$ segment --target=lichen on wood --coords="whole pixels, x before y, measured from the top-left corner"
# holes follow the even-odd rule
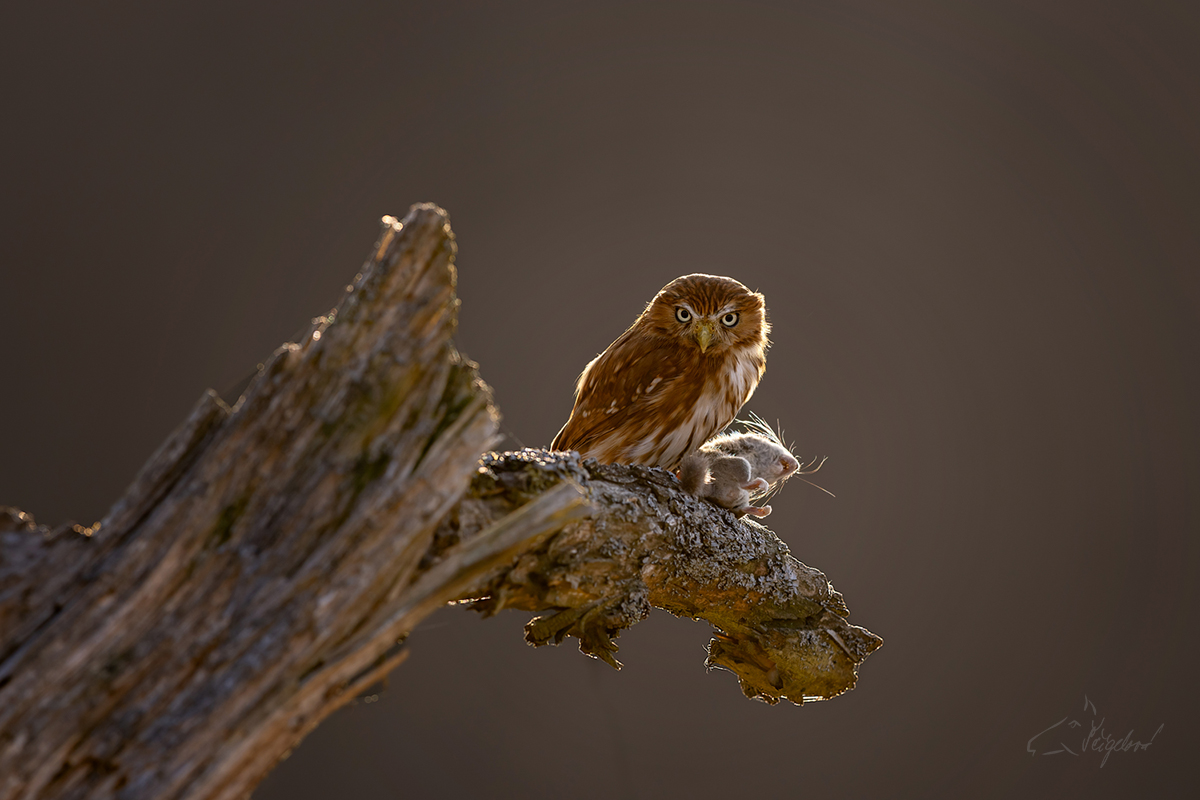
[[[849,621],[845,602],[822,573],[798,561],[770,530],[682,492],[675,476],[661,469],[580,461],[578,455],[527,449],[519,452],[486,455],[466,497],[437,529],[435,544],[468,540],[473,529],[560,481],[580,487],[593,511],[586,519],[572,524],[542,544],[525,551],[513,566],[483,589],[474,607],[488,615],[509,607],[539,613],[526,627],[526,639],[533,645],[561,642],[567,635],[577,637],[582,651],[619,668],[614,638],[658,607],[679,616],[706,619],[718,629],[709,645],[708,665],[735,672],[745,694],[773,704],[783,697],[799,704],[806,700],[831,698],[855,686],[857,667],[883,640]]]

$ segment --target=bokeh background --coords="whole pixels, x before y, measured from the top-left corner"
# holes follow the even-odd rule
[[[573,648],[527,648],[516,611],[485,622],[464,609],[441,610],[410,638],[413,654],[375,702],[361,702],[332,716],[266,780],[255,798],[561,798],[1186,796],[1200,737],[1195,685],[1200,461],[1198,346],[1200,294],[1200,6],[1192,2],[799,2],[205,3],[44,3],[0,11],[0,63],[4,77],[0,233],[0,498],[50,523],[97,520],[206,387],[230,392],[272,350],[334,304],[370,249],[381,216],[430,200],[448,208],[459,243],[460,345],[495,389],[511,445],[545,446],[568,415],[574,378],[672,277],[696,271],[730,275],[765,293],[775,330],[766,376],[748,408],[782,425],[801,457],[830,456],[814,480],[837,498],[795,480],[775,499],[771,527],[845,594],[853,620],[886,639],[861,668],[858,689],[825,704],[771,707],[743,699],[732,676],[702,668],[708,626],[659,613],[622,636],[619,674]],[[1155,742],[1145,753],[1031,755],[1027,741],[1059,720],[1103,719],[1106,732]],[[1061,740],[1076,751],[1084,732],[1063,727]]]

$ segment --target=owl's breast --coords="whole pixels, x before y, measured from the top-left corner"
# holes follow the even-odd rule
[[[666,385],[660,395],[647,397],[648,404],[653,404],[642,417],[643,425],[639,436],[628,439],[616,460],[674,468],[684,457],[730,424],[756,387],[762,368],[761,356],[756,359],[753,353],[731,352],[717,358],[703,357],[689,361]]]
[[[608,352],[590,365],[581,384],[580,396],[572,418],[556,440],[555,446],[573,448],[604,462],[631,463],[673,468],[688,454],[732,422],[738,411],[754,391],[762,369],[761,347],[756,357],[750,348],[703,355],[698,349],[666,344],[637,351],[621,348]]]
[[[765,356],[761,347],[756,346],[742,348],[730,354],[731,365],[721,373],[727,396],[730,402],[736,404],[734,415],[752,396],[765,369]]]

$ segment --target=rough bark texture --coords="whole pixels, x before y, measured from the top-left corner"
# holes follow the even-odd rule
[[[434,549],[454,545],[559,482],[579,486],[592,510],[589,516],[525,551],[512,567],[481,588],[474,607],[488,615],[508,607],[541,613],[526,626],[526,640],[535,645],[561,642],[567,635],[579,638],[581,650],[620,668],[613,639],[656,607],[680,616],[705,619],[719,629],[710,643],[707,665],[735,672],[746,695],[774,704],[784,697],[799,705],[806,700],[829,699],[855,686],[857,665],[883,642],[878,636],[847,622],[848,611],[842,597],[822,573],[796,560],[778,537],[760,525],[682,492],[675,476],[661,469],[580,461],[577,455],[526,449],[516,453],[486,455],[468,494],[437,530]]]
[[[0,509],[0,797],[245,798],[266,773],[324,717],[385,675],[406,655],[399,644],[422,618],[450,600],[472,597],[486,613],[507,607],[543,612],[526,627],[534,645],[578,635],[583,650],[616,666],[612,636],[646,616],[651,605],[712,621],[718,628],[707,663],[737,672],[746,694],[770,701],[833,696],[853,686],[856,666],[881,640],[845,621],[846,607],[822,574],[797,562],[773,534],[681,492],[673,476],[658,470],[580,462],[575,455],[537,451],[478,457],[494,440],[498,418],[487,388],[451,343],[456,318],[454,240],[443,210],[416,205],[403,223],[387,217],[371,258],[337,310],[318,321],[302,342],[278,349],[232,410],[209,391],[98,525],[47,530],[16,509]]]
[[[279,759],[320,719],[392,668],[399,655],[389,652],[412,625],[395,610],[413,606],[412,581],[438,522],[467,488],[480,453],[493,441],[498,417],[473,367],[455,354],[454,241],[443,211],[416,207],[402,225],[388,218],[371,259],[335,314],[320,320],[302,342],[276,350],[233,410],[209,391],[89,537],[67,529],[50,534],[19,522],[4,536],[0,587],[0,797],[244,797]]]

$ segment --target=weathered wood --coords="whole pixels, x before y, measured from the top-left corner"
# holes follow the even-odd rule
[[[516,453],[486,455],[468,494],[439,527],[434,546],[453,546],[496,518],[561,482],[580,488],[593,510],[590,515],[542,543],[528,548],[510,569],[479,589],[475,607],[488,615],[507,607],[542,613],[526,626],[526,640],[535,645],[561,642],[567,635],[578,637],[581,650],[619,668],[613,637],[645,617],[653,606],[681,616],[706,619],[719,629],[710,643],[707,664],[735,672],[746,695],[774,704],[783,697],[799,705],[807,700],[828,699],[854,687],[857,667],[883,640],[849,621],[845,602],[822,573],[796,560],[782,541],[763,526],[682,492],[676,477],[660,469],[579,461],[577,455],[526,449]]]
[[[382,677],[404,659],[403,640],[421,619],[450,600],[470,598],[486,614],[511,607],[540,613],[525,629],[532,644],[579,637],[581,650],[616,666],[614,636],[656,607],[710,621],[718,628],[706,662],[738,673],[745,694],[771,702],[831,697],[854,686],[856,666],[882,642],[846,620],[846,606],[823,575],[795,560],[774,534],[682,492],[674,476],[660,470],[582,462],[573,454],[537,451],[479,456],[495,439],[498,418],[489,390],[451,344],[456,318],[454,240],[443,210],[422,204],[401,222],[385,217],[379,242],[342,303],[302,338],[274,353],[233,408],[208,391],[99,524],[46,530],[15,509],[0,509],[0,798],[243,798],[321,719]]]
[[[453,234],[441,209],[421,205],[401,223],[387,217],[372,257],[336,312],[318,321],[300,343],[284,346],[271,357],[233,410],[209,392],[88,538],[66,530],[52,534],[10,519],[0,578],[0,797],[244,797],[277,761],[318,721],[375,679],[389,651],[414,623],[414,614],[396,618],[438,521],[463,493],[498,425],[489,390],[451,345],[456,313]]]

